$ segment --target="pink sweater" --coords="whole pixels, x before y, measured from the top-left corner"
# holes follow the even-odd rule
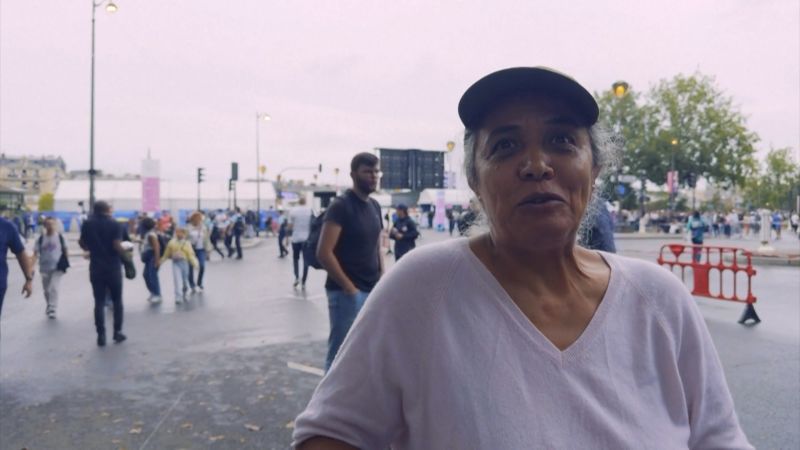
[[[741,429],[714,345],[692,297],[676,277],[656,265],[612,254],[601,253],[612,269],[606,295],[584,333],[568,348],[561,352],[534,327],[469,248],[466,239],[421,247],[402,259],[372,292],[326,377],[322,380],[305,411],[295,420],[294,445],[316,435],[332,437],[363,449],[488,449],[637,449],[751,449]]]

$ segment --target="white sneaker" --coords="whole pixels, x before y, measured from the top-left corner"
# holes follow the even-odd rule
[[[55,310],[49,309],[46,314],[47,314],[48,318],[53,319],[56,317]]]
[[[181,297],[177,297],[175,300],[175,304],[178,305],[182,303],[183,302],[183,298]]]
[[[197,286],[196,288],[196,292],[201,293],[202,293],[204,289],[200,286]]]
[[[162,299],[162,297],[156,295],[151,297],[150,301],[155,304],[157,303],[161,303]]]
[[[193,287],[191,289],[191,293],[193,294],[197,292],[197,288]]]

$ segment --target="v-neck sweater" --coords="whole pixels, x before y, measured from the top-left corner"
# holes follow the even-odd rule
[[[578,339],[562,352],[533,325],[470,248],[467,238],[424,246],[406,255],[378,284],[356,320],[328,374],[322,380],[305,411],[295,420],[295,445],[313,436],[329,436],[363,449],[494,449],[571,448],[625,449],[630,448],[752,448],[740,428],[722,368],[705,323],[691,295],[674,275],[654,264],[600,251],[611,270],[608,288],[593,317]]]

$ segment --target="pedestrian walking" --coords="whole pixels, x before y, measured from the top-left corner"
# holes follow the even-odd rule
[[[245,230],[245,223],[239,207],[236,207],[230,218],[230,222],[228,226],[227,235],[231,238],[225,242],[228,249],[228,257],[233,257],[233,245],[235,242],[236,259],[242,259],[243,257],[241,242],[241,238]]]
[[[408,208],[405,204],[398,204],[396,208],[397,218],[394,222],[389,235],[390,239],[395,240],[394,253],[396,262],[404,255],[410,251],[415,247],[415,242],[419,235],[417,225],[412,218],[409,217]],[[453,222],[452,215],[449,219],[451,224]]]
[[[588,227],[581,240],[584,247],[589,249],[598,250],[614,253],[616,252],[614,234],[614,220],[609,210],[605,200],[598,201],[598,213],[590,227]]]
[[[381,209],[378,202],[368,196],[376,190],[379,173],[379,159],[371,153],[359,153],[352,158],[350,174],[353,184],[345,193],[334,200],[326,212],[317,252],[317,258],[327,272],[328,276],[325,284],[331,325],[325,368],[329,369],[356,316],[383,272],[383,262],[379,240],[383,225]]]
[[[173,277],[175,300],[176,306],[188,300],[187,294],[189,282],[189,265],[197,268],[199,264],[191,244],[187,238],[187,232],[185,228],[179,227],[175,230],[175,235],[168,243],[165,251],[159,262],[159,266],[168,260],[172,260]]]
[[[195,211],[190,217],[187,227],[188,237],[198,262],[199,268],[197,272],[197,279],[194,278],[194,266],[189,265],[189,283],[192,293],[204,291],[203,280],[206,263],[208,259],[210,247],[210,234],[204,222],[204,217],[201,211]]]
[[[289,231],[288,230],[288,220],[285,214],[282,211],[278,219],[280,223],[277,236],[279,247],[279,258],[283,258],[289,253],[287,249],[287,243]]]
[[[796,236],[798,236],[798,227],[800,224],[800,215],[798,215],[797,211],[793,211],[790,217],[790,225],[792,230],[792,234]]]
[[[159,277],[158,276],[158,263],[161,256],[165,249],[163,248],[156,229],[156,223],[152,218],[146,217],[142,219],[140,224],[143,235],[140,245],[140,259],[144,263],[143,276],[146,286],[150,294],[148,300],[152,303],[158,303],[162,301]]]
[[[299,285],[305,291],[309,265],[304,256],[303,263],[302,279],[299,274],[299,261],[303,251],[303,246],[308,238],[313,217],[313,212],[311,208],[306,205],[306,200],[303,196],[299,198],[298,205],[290,209],[288,216],[288,220],[292,251],[294,276],[294,281],[293,285],[296,289]]]
[[[93,213],[83,224],[79,241],[80,248],[89,252],[90,264],[89,268],[90,278],[94,300],[94,318],[97,335],[97,346],[106,346],[105,319],[104,314],[106,295],[109,294],[113,307],[113,340],[118,343],[125,341],[127,337],[122,333],[123,315],[122,288],[122,259],[129,257],[127,251],[122,247],[123,234],[122,226],[112,218],[112,209],[109,203],[102,201],[98,201],[94,204]]]
[[[220,238],[224,242],[226,239],[225,233],[227,228],[226,217],[222,210],[218,210],[211,218],[211,227],[210,242],[214,251],[220,255],[221,259],[225,259],[225,254],[219,249],[218,244]]]
[[[701,216],[699,211],[695,210],[692,215],[687,221],[686,228],[689,234],[692,244],[702,246],[704,242],[704,235],[708,228],[708,226]],[[699,262],[701,259],[701,248],[693,247],[693,258],[695,262]]]
[[[775,240],[780,240],[781,238],[782,225],[783,217],[780,211],[777,210],[772,213],[771,218],[772,229],[775,231]]]
[[[451,239],[415,250],[375,288],[329,372],[320,381],[305,411],[294,420],[293,447],[299,449],[569,449],[680,448],[752,449],[740,425],[717,352],[694,299],[677,277],[652,263],[577,246],[575,239],[596,188],[595,181],[607,171],[614,152],[610,140],[597,138],[598,107],[593,95],[571,78],[545,68],[513,68],[491,74],[470,86],[459,103],[459,114],[465,126],[464,158],[468,183],[479,199],[490,230],[468,239]]]
[[[43,226],[44,230],[34,245],[33,266],[39,261],[39,268],[46,304],[45,314],[52,319],[56,319],[56,310],[58,303],[58,289],[61,277],[65,274],[69,266],[67,246],[62,234],[56,230],[56,223],[53,218],[49,217],[44,220]]]
[[[27,299],[32,295],[32,283],[34,272],[32,262],[25,252],[25,248],[18,229],[13,223],[0,216],[0,315],[2,312],[3,301],[7,288],[8,268],[7,261],[7,253],[9,249],[15,256],[26,281],[23,286],[22,292]]]

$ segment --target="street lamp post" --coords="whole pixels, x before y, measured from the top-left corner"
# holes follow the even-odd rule
[[[675,190],[676,184],[675,163],[675,152],[679,142],[678,138],[673,138],[671,142],[670,175],[668,178],[669,182],[670,195],[669,197],[670,219],[674,218],[675,200]]]
[[[271,116],[267,114],[256,112],[256,173],[257,195],[257,201],[256,216],[257,220],[256,227],[256,236],[258,236],[260,225],[260,183],[261,175],[260,152],[260,127],[261,121],[267,121],[271,120]]]
[[[94,212],[95,196],[95,188],[94,183],[95,179],[94,150],[94,89],[95,67],[95,25],[96,9],[107,1],[103,0],[97,1],[92,0],[93,7],[92,12],[92,24],[91,53],[91,74],[90,78],[91,82],[90,95],[90,157],[89,180],[89,211]],[[106,5],[106,11],[110,13],[116,12],[118,8],[112,0],[109,0]]]

